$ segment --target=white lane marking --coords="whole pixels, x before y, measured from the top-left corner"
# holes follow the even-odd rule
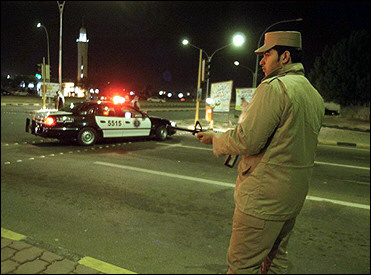
[[[316,164],[323,165],[335,166],[340,167],[356,169],[370,170],[370,167],[355,166],[349,165],[340,164],[324,162],[315,161],[314,163]]]
[[[363,185],[370,185],[370,182],[365,182],[357,181],[349,180],[345,180],[343,179],[342,181],[356,184]]]
[[[234,188],[235,184],[224,182],[211,180],[192,177],[169,173],[140,168],[125,165],[121,165],[110,163],[97,161],[93,163],[95,164],[124,169],[135,171],[143,173],[147,173],[161,176],[165,176],[175,178],[199,182],[225,187]],[[341,201],[339,200],[335,200],[324,198],[312,196],[307,196],[308,200],[328,202],[345,206],[364,209],[370,210],[370,206],[368,205],[354,203]]]
[[[335,200],[323,198],[311,196],[307,196],[306,198],[310,200],[317,201],[329,202],[332,203],[346,206],[350,207],[359,208],[363,209],[370,210],[370,205],[359,204],[357,203],[346,202],[338,200]]]
[[[181,144],[167,144],[161,143],[157,143],[155,144],[162,145],[172,147],[179,147],[193,149],[197,150],[201,150],[212,151],[212,148],[206,148],[194,146],[189,146]]]
[[[338,166],[339,167],[357,169],[370,170],[370,167],[356,166],[342,164],[323,162],[316,161],[313,163],[320,165]],[[207,150],[212,151],[212,149],[210,148],[205,148],[193,146],[188,146],[180,144],[168,144],[158,143],[156,144],[172,147],[180,147],[192,149],[201,150]]]
[[[93,163],[95,164],[125,169],[140,172],[154,174],[156,175],[163,176],[171,177],[181,179],[192,181],[200,182],[210,184],[226,187],[233,187],[236,185],[234,184],[219,181],[204,179],[194,177],[186,176],[175,174],[164,172],[157,171],[146,169],[129,166],[124,165],[120,165],[111,163],[97,161]]]

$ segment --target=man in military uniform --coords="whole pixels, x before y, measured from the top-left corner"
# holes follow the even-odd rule
[[[241,155],[234,194],[235,206],[231,238],[228,253],[228,273],[288,273],[287,244],[297,216],[301,210],[308,191],[308,186],[311,179],[319,133],[325,111],[323,99],[305,76],[301,58],[302,43],[300,32],[288,31],[266,32],[264,45],[254,52],[262,57],[260,63],[265,76],[255,92],[244,117],[234,129],[221,134],[215,134],[211,132],[199,132],[196,137],[205,144],[213,144],[213,151],[216,156],[229,155]]]

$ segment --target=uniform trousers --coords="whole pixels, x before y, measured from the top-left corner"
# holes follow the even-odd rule
[[[232,233],[228,250],[227,260],[228,264],[228,274],[288,274],[289,264],[286,248],[295,222],[296,217],[285,221],[274,221],[261,219],[245,214],[235,207],[233,219]]]

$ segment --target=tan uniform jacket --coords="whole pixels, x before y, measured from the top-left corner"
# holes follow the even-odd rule
[[[234,197],[236,205],[242,212],[260,218],[270,220],[287,220],[298,215],[302,207],[308,191],[308,186],[311,179],[319,133],[324,115],[324,103],[321,96],[304,75],[304,69],[302,63],[295,63],[283,67],[273,72],[263,80],[256,90],[243,119],[234,129],[218,135],[213,138],[213,151],[216,156],[227,155],[243,155],[238,167],[238,175],[235,188]]]

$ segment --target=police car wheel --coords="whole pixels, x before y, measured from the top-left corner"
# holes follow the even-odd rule
[[[161,141],[167,140],[166,139],[168,135],[168,133],[165,125],[161,125],[163,126],[159,126],[156,130],[156,138]]]
[[[98,136],[96,131],[92,128],[84,128],[79,131],[77,138],[78,143],[83,146],[89,146],[95,144],[97,140]]]

